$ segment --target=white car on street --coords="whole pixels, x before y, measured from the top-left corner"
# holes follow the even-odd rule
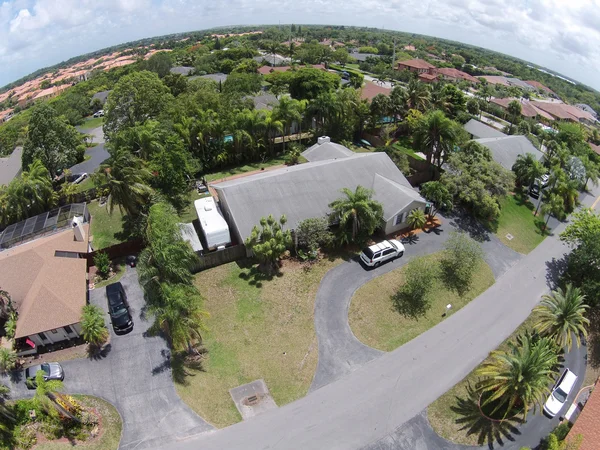
[[[403,245],[399,240],[391,239],[370,246],[363,249],[360,255],[360,258],[367,267],[378,267],[385,262],[403,256],[405,249]]]
[[[567,368],[563,373],[554,386],[550,395],[544,405],[544,412],[551,417],[553,417],[557,415],[563,407],[569,395],[573,389],[577,380],[577,376]]]

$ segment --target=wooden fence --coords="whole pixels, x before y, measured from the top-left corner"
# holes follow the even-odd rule
[[[228,247],[222,250],[213,251],[199,256],[199,261],[197,265],[189,270],[194,273],[224,264],[246,258],[246,250],[244,245],[235,245],[237,246]]]

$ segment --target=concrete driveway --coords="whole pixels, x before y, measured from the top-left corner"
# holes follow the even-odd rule
[[[166,444],[214,429],[184,404],[175,391],[169,361],[170,352],[163,338],[149,336],[147,331],[152,321],[143,317],[145,303],[136,270],[128,267],[121,281],[128,297],[135,328],[128,334],[120,336],[114,335],[108,314],[106,322],[111,334],[110,347],[106,354],[95,359],[79,359],[61,363],[65,372],[65,392],[92,395],[103,398],[111,403],[117,408],[123,419],[123,431],[119,448],[124,450],[135,449],[161,448]],[[104,287],[90,291],[90,302],[100,307],[107,313],[107,303]],[[26,390],[22,382],[10,383],[12,398],[31,396],[32,392]]]
[[[111,156],[105,148],[105,144],[103,143],[93,147],[87,148],[84,155],[89,156],[89,159],[75,165],[70,168],[72,174],[79,174],[86,173],[91,174],[95,172],[102,163]]]

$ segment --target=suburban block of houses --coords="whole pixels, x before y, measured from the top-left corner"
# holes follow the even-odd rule
[[[316,144],[301,154],[309,161],[299,165],[272,170],[210,185],[218,196],[221,209],[237,242],[242,243],[249,237],[252,229],[262,218],[271,214],[276,217],[286,214],[288,227],[294,230],[301,221],[309,218],[324,217],[330,213],[329,204],[343,195],[341,191],[345,187],[354,190],[360,185],[374,191],[373,198],[382,203],[384,210],[383,232],[390,234],[407,227],[407,215],[414,209],[425,209],[427,202],[410,184],[386,153],[355,153],[343,146],[332,142],[328,137],[321,137]]]
[[[428,83],[432,83],[440,79],[444,79],[450,81],[460,81],[464,80],[474,84],[480,83],[478,79],[463,71],[453,68],[438,68],[426,61],[421,59],[413,59],[399,62],[397,66],[397,70],[408,70],[417,73],[421,81]]]

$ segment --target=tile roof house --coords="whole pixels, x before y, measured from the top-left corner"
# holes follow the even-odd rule
[[[361,90],[361,99],[366,99],[370,101],[379,94],[383,94],[384,95],[389,96],[391,92],[391,89],[376,84],[370,81],[366,81],[364,85]]]
[[[556,119],[573,121],[574,122],[583,122],[593,124],[596,120],[593,115],[572,105],[568,105],[564,103],[531,102],[535,107],[544,111],[552,116]]]
[[[583,104],[579,103],[581,104],[576,104],[575,106],[580,109],[587,112],[593,116],[593,117],[598,118],[598,113],[590,106],[586,104]]]
[[[510,86],[509,82],[505,76],[484,76],[480,77],[483,78],[489,82],[487,83],[494,84],[499,84],[507,87]]]
[[[521,115],[525,117],[535,118],[539,117],[543,117],[549,121],[553,121],[554,117],[536,106],[528,101],[518,100],[514,98],[494,98],[489,101],[504,109],[508,109],[508,105],[515,100],[519,101],[521,104]]]
[[[463,80],[468,81],[472,83],[480,83],[479,79],[467,73],[457,69],[453,68],[437,68],[435,73],[442,75],[443,78],[454,81],[459,81]]]
[[[433,70],[435,69],[435,66],[424,60],[420,59],[411,59],[413,60],[400,61],[397,66],[397,70],[401,71],[402,70],[407,70],[418,73],[428,73],[433,74]]]
[[[575,443],[577,439],[582,439],[581,443],[577,450],[598,450],[600,442],[600,386],[597,380],[596,386],[591,393],[583,409],[568,434],[566,440]]]
[[[463,128],[470,134],[472,139],[491,138],[506,137],[507,135],[490,126],[487,125],[474,119],[470,119],[464,126]]]
[[[16,246],[0,252],[0,282],[3,289],[9,292],[18,312],[18,318],[15,339],[22,354],[35,353],[39,347],[66,340],[77,338],[81,332],[80,320],[82,307],[86,304],[87,290],[87,260],[82,257],[88,250],[89,224],[80,224],[78,229],[69,229]]]
[[[384,207],[384,232],[388,234],[407,227],[407,214],[414,209],[425,209],[426,201],[413,188],[386,153],[354,153],[330,142],[329,137],[320,137],[318,143],[306,150],[303,154],[310,162],[302,164],[273,170],[210,185],[217,193],[223,213],[238,241],[243,242],[250,234],[253,227],[258,224],[261,218],[270,214],[276,217],[286,214],[287,226],[293,230],[304,219],[327,216],[330,212],[329,204],[341,196],[341,189],[346,188],[353,190],[359,185],[374,190],[374,199],[380,201]]]
[[[506,169],[511,170],[519,155],[524,155],[531,152],[539,161],[543,157],[543,153],[534,146],[525,136],[519,135],[513,135],[511,136],[483,138],[473,140],[488,148],[491,152],[492,158]]]
[[[587,144],[589,144],[591,148],[596,154],[600,155],[600,145],[598,145],[594,144],[590,142]]]
[[[533,80],[529,80],[524,82],[534,87],[535,89],[544,91],[552,95],[557,96],[557,94],[549,88],[537,81]]]
[[[16,147],[10,156],[4,158],[0,158],[0,186],[4,185],[8,185],[11,181],[21,173],[22,167],[21,158],[22,160],[22,147]]]
[[[438,80],[438,76],[434,74],[428,73],[420,73],[418,76],[419,80],[426,83],[433,83],[437,81]]]

